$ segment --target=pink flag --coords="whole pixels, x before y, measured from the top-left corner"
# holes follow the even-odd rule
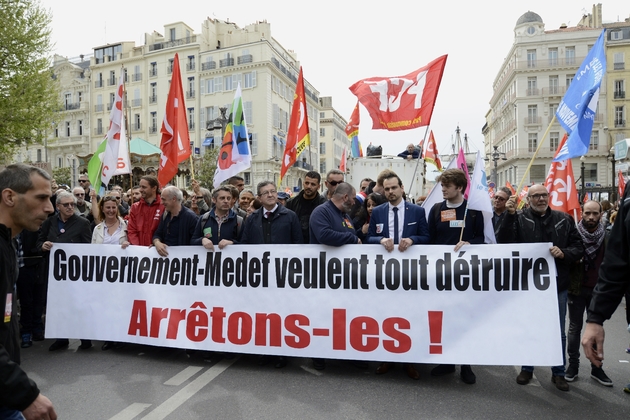
[[[465,156],[463,149],[464,148],[460,148],[457,158],[457,168],[462,170],[465,174],[467,181],[467,185],[466,189],[464,193],[464,198],[468,200],[468,197],[471,185],[471,181],[470,176],[468,172],[468,169]]]
[[[343,156],[342,154],[339,170],[345,173],[347,168],[347,146],[345,146],[343,152]]]

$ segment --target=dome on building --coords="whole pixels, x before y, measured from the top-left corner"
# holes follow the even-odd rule
[[[528,11],[520,17],[517,21],[516,26],[529,23],[543,23],[543,21],[541,17],[536,13],[531,11]]]

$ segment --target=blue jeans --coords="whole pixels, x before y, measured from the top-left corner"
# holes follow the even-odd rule
[[[566,344],[565,323],[567,308],[567,290],[558,293],[558,301],[559,317],[561,333],[563,364],[560,366],[555,366],[551,368],[553,376],[565,376],[566,352]],[[523,371],[531,372],[535,371],[533,366],[522,366]]]
[[[24,419],[23,415],[19,411],[2,407],[0,407],[0,419],[7,420],[24,420]]]

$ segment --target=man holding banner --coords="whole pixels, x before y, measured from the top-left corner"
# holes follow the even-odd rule
[[[567,293],[570,281],[569,274],[570,266],[581,258],[583,253],[583,246],[581,237],[572,219],[568,214],[549,209],[549,193],[543,185],[537,184],[531,186],[528,191],[528,199],[531,206],[516,214],[516,195],[511,196],[506,205],[507,213],[498,231],[497,239],[498,243],[539,243],[549,242],[553,245],[548,249],[555,260],[557,272],[557,286],[563,365],[552,367],[552,381],[560,391],[569,391],[569,386],[565,378],[565,352],[566,346],[565,323],[567,308]],[[527,385],[533,377],[534,366],[523,366],[516,380],[519,385]]]

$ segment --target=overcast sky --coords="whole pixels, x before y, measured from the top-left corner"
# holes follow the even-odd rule
[[[468,135],[470,148],[483,150],[483,137],[481,131],[492,94],[492,83],[514,40],[513,29],[519,17],[529,10],[540,14],[548,30],[557,28],[563,23],[574,27],[584,13],[591,13],[593,2],[534,0],[525,2],[497,0],[419,2],[391,0],[369,6],[370,2],[321,0],[308,2],[245,0],[234,2],[212,2],[197,0],[174,1],[116,0],[90,4],[56,0],[40,0],[42,5],[53,13],[53,39],[56,53],[70,58],[92,53],[92,47],[124,41],[134,41],[138,47],[144,42],[144,34],[154,31],[164,33],[164,24],[183,21],[200,34],[202,22],[208,17],[229,20],[241,27],[266,19],[271,25],[272,36],[286,48],[296,52],[304,71],[304,77],[324,96],[333,96],[333,107],[348,121],[357,99],[347,88],[360,79],[377,76],[401,76],[420,68],[441,55],[449,54],[430,127],[435,135],[440,153],[447,153],[457,126]],[[371,129],[372,124],[367,111],[361,107],[361,123],[359,137],[365,150],[369,142],[382,145],[385,154],[398,154],[410,142],[416,143],[424,136],[425,128],[395,132]],[[630,3],[626,0],[603,1],[603,22],[621,21],[630,16]]]

